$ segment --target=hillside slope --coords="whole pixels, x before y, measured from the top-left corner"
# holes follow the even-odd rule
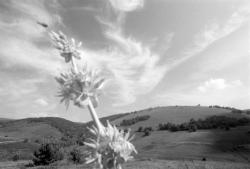
[[[44,118],[30,118],[17,120],[13,120],[4,122],[0,122],[0,137],[7,137],[15,139],[23,139],[27,138],[31,140],[45,138],[53,138],[57,139],[62,137],[64,135],[76,135],[85,128],[84,124],[75,123],[61,118],[53,117],[46,117]]]
[[[222,115],[238,117],[240,115],[237,115],[230,112],[232,111],[228,109],[218,108],[213,108],[197,106],[171,106],[167,107],[163,107],[151,108],[143,110],[128,114],[128,115],[115,120],[113,123],[119,126],[123,120],[131,119],[136,117],[139,116],[149,115],[150,117],[149,119],[145,121],[141,121],[133,125],[129,126],[129,127],[133,129],[137,129],[140,126],[150,126],[154,127],[158,126],[159,123],[165,123],[169,122],[173,123],[178,124],[185,122],[187,122],[192,118],[196,120],[200,118],[203,119],[210,116],[217,115]]]

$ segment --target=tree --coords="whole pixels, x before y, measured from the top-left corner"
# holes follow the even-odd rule
[[[46,144],[42,144],[40,148],[36,151],[34,152],[34,156],[33,161],[34,165],[48,165],[56,161],[62,160],[64,156],[59,146],[54,143],[44,143]]]
[[[143,131],[143,127],[141,126],[140,126],[137,131],[138,132],[142,132]]]
[[[84,162],[84,158],[81,152],[81,150],[79,150],[79,149],[75,147],[76,148],[72,148],[74,149],[70,152],[70,160],[74,162],[75,163],[76,163],[80,164]]]
[[[144,130],[144,136],[149,136],[151,133],[149,130]]]
[[[197,126],[195,124],[191,124],[190,126],[189,124],[189,132],[196,132],[197,130]]]

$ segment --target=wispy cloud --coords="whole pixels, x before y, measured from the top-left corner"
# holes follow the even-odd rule
[[[127,13],[139,9],[143,7],[144,1],[140,0],[129,1],[117,0],[110,0],[108,5],[112,5],[104,12],[103,16],[97,17],[98,21],[104,26],[103,33],[110,42],[109,48],[99,51],[93,51],[89,49],[84,49],[83,54],[90,63],[97,64],[99,65],[95,67],[105,67],[106,71],[109,72],[110,82],[110,89],[108,93],[115,101],[113,105],[116,106],[121,106],[133,103],[139,95],[151,92],[163,78],[166,70],[167,69],[165,65],[159,65],[160,56],[157,53],[153,52],[151,48],[133,37],[125,35],[123,28],[123,24],[125,21]]]
[[[51,58],[55,53],[50,49],[38,42],[47,41],[44,35],[46,35],[46,30],[37,24],[37,21],[45,22],[51,26],[61,21],[59,16],[49,11],[46,6],[49,3],[45,1],[4,1],[0,2],[5,6],[5,10],[1,11],[0,20],[0,34],[1,38],[0,43],[0,53],[2,62],[9,66],[19,64],[39,69],[40,70],[44,70],[50,73],[55,72],[55,65],[60,65],[60,62],[58,58]],[[52,1],[55,3],[57,1]]]
[[[4,83],[0,83],[0,96],[5,99],[0,101],[4,108],[12,112],[20,112],[20,116],[27,116],[28,112],[35,113],[33,112],[39,109],[42,111],[49,111],[55,108],[55,104],[46,104],[45,100],[37,99],[40,98],[44,98],[47,93],[39,89],[39,85],[44,84],[47,80],[47,74],[55,74],[61,66],[60,58],[55,56],[55,51],[52,50],[49,44],[46,30],[37,24],[37,21],[43,22],[52,27],[62,22],[61,17],[57,14],[56,9],[58,6],[56,1],[34,1],[30,0],[22,1],[1,1],[0,4],[1,9],[0,12],[0,53],[1,69],[6,70],[1,73],[1,78],[5,78]],[[29,75],[21,74],[28,70],[30,71]],[[18,66],[19,73],[16,72]],[[19,116],[17,113],[13,117]]]
[[[235,31],[245,24],[249,23],[250,10],[250,6],[244,6],[235,11],[224,24],[220,24],[215,21],[212,22],[206,25],[203,30],[202,30],[194,36],[194,41],[192,46],[191,46],[183,52],[182,56],[171,63],[171,67],[173,68],[179,65],[189,59],[201,53],[205,50],[212,44],[218,40],[219,40],[229,35],[233,32]]]

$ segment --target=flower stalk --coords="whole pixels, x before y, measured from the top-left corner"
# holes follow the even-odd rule
[[[65,102],[66,107],[68,107],[71,101],[72,103],[80,108],[88,108],[93,121],[95,125],[93,128],[89,129],[91,133],[95,136],[96,140],[93,140],[89,143],[85,143],[85,145],[89,146],[92,150],[90,157],[86,159],[86,163],[93,163],[99,169],[121,169],[121,164],[132,158],[131,154],[136,152],[135,148],[131,142],[130,142],[133,137],[130,137],[130,133],[118,129],[114,126],[107,122],[108,126],[104,127],[97,115],[95,109],[98,105],[98,98],[100,89],[102,88],[105,81],[105,78],[100,78],[97,74],[90,70],[85,67],[83,70],[79,70],[75,61],[75,59],[81,59],[81,53],[77,50],[81,46],[81,42],[76,45],[74,38],[70,42],[68,39],[62,32],[56,33],[51,31],[50,36],[54,43],[55,48],[59,50],[60,54],[65,60],[66,63],[71,63],[71,70],[67,73],[61,73],[60,76],[55,78],[60,85],[59,97],[61,97],[61,102]]]
[[[87,106],[92,118],[92,119],[94,122],[101,136],[102,135],[103,135],[104,130],[104,126],[102,124],[99,119],[92,103],[91,100],[87,100],[89,101],[88,106]]]

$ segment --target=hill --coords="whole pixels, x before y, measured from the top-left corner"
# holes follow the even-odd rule
[[[10,137],[14,139],[32,139],[30,140],[45,138],[53,138],[57,139],[62,137],[64,135],[77,135],[80,130],[85,128],[83,124],[76,123],[66,120],[62,118],[52,117],[45,117],[43,118],[30,118],[17,120],[5,121],[0,122],[0,137]]]
[[[62,118],[54,117],[41,117],[39,118],[30,118],[15,120],[6,119],[0,120],[0,137],[4,137],[6,136],[21,139],[29,138],[30,139],[35,139],[45,137],[50,137],[59,138],[63,136],[67,136],[71,137],[83,134],[87,134],[86,127],[92,125],[91,121],[87,123],[76,123]],[[130,113],[120,114],[113,115],[101,118],[101,121],[104,123],[108,120],[114,124],[119,125],[124,120],[134,118],[138,116],[143,116],[148,115],[151,117],[145,121],[141,121],[133,125],[127,126],[137,130],[138,126],[156,126],[160,123],[172,122],[173,123],[180,123],[189,121],[191,118],[196,119],[203,118],[214,115],[222,115],[233,116],[237,117],[241,115],[231,113],[231,111],[227,109],[219,108],[212,108],[196,106],[171,106],[167,107],[161,107],[151,108],[143,110]]]
[[[248,133],[250,130],[250,126],[245,126],[233,128],[227,131],[221,129],[205,130],[199,130],[195,132],[182,131],[176,132],[162,131],[158,131],[157,127],[159,123],[165,123],[169,122],[177,124],[185,122],[189,122],[191,118],[196,120],[205,118],[216,115],[220,115],[237,118],[245,117],[245,114],[239,113],[234,113],[229,109],[214,107],[188,106],[171,106],[167,107],[156,107],[130,113],[114,115],[102,118],[101,121],[104,122],[108,120],[119,126],[124,120],[129,120],[138,117],[147,117],[145,119],[123,127],[128,128],[132,128],[132,133],[136,133],[136,137],[133,142],[136,146],[139,153],[136,158],[140,160],[147,159],[174,159],[201,160],[203,157],[209,160],[236,161],[250,161],[250,150],[248,145],[250,145],[250,138]],[[60,140],[63,138],[67,138],[71,140],[79,136],[83,136],[85,138],[89,137],[89,133],[86,127],[93,124],[92,122],[84,123],[76,123],[61,118],[51,117],[45,117],[43,118],[31,118],[7,121],[0,121],[0,159],[3,157],[16,151],[24,151],[30,155],[40,145],[36,143],[36,139],[51,138]],[[144,132],[136,132],[139,126],[148,127],[153,127],[153,132],[148,136],[144,136]],[[29,139],[29,142],[25,143],[25,139]]]
[[[0,122],[4,122],[11,121],[13,119],[4,118],[0,118]]]
[[[240,119],[248,116],[246,114],[238,113],[233,113],[231,109],[214,107],[186,106],[171,106],[169,107],[162,107],[152,108],[131,113],[114,121],[116,125],[126,128],[131,128],[134,133],[135,131],[136,137],[134,143],[139,153],[136,157],[138,159],[155,159],[174,160],[178,159],[201,160],[202,158],[206,158],[206,160],[219,161],[233,161],[250,162],[250,139],[249,135],[250,127],[249,125],[245,126],[235,127],[227,131],[225,129],[199,130],[195,132],[181,131],[177,132],[159,131],[157,129],[158,124],[170,122],[170,123],[179,124],[189,122],[191,118],[195,120],[204,119],[213,116],[220,116],[231,117],[235,119]],[[143,132],[136,132],[140,126],[144,127],[152,127],[154,131],[149,136],[145,136]],[[135,122],[130,125],[121,126],[125,120],[140,119],[137,117],[148,117],[143,120],[134,120]]]
[[[161,107],[151,108],[139,111],[136,111],[129,114],[120,118],[116,119],[113,123],[119,126],[122,122],[124,120],[132,119],[137,117],[138,116],[150,116],[149,120],[144,121],[140,121],[130,126],[129,127],[133,129],[137,129],[140,126],[144,127],[146,126],[150,126],[154,127],[158,126],[159,123],[165,123],[169,122],[177,124],[187,122],[191,119],[196,119],[194,120],[203,119],[210,116],[217,115],[222,115],[235,117],[237,118],[242,116],[238,114],[234,114],[228,109],[211,107],[211,108],[207,107],[195,106],[169,106],[167,107]]]

